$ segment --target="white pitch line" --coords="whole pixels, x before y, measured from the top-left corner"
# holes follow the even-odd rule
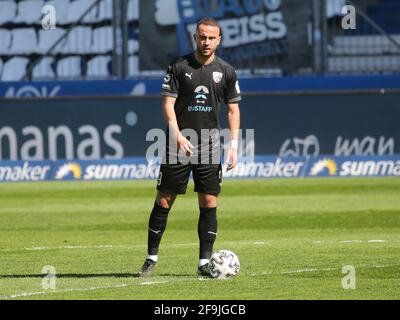
[[[177,282],[190,281],[191,279],[175,279],[173,280],[151,281],[146,281],[138,283],[130,284],[120,284],[109,286],[101,286],[84,288],[80,288],[60,289],[43,291],[33,292],[26,292],[16,293],[9,295],[4,296],[0,296],[0,299],[12,299],[26,297],[51,294],[58,293],[78,292],[97,291],[95,290],[113,289],[124,288],[136,286],[152,285],[157,284],[164,284],[173,281]],[[194,281],[201,280],[200,278],[198,279],[193,279]]]
[[[280,274],[287,274],[300,273],[313,272],[330,271],[337,270],[341,270],[341,268],[337,267],[331,267],[327,268],[309,268],[293,270],[285,271],[277,273]],[[396,266],[400,266],[398,265],[374,265],[370,266],[366,265],[368,266],[359,266],[357,267],[363,269],[367,269],[386,268]]]
[[[36,246],[21,248],[0,248],[0,251],[18,251],[22,250],[27,251],[33,251],[56,250],[64,250],[87,249],[123,249],[144,248],[148,245],[144,244],[136,245],[112,245],[107,244],[103,245],[79,245],[51,246]],[[338,243],[377,243],[400,242],[400,241],[396,241],[380,240],[372,239],[374,240],[351,240],[329,241],[317,240],[311,242],[315,244]],[[257,246],[267,245],[267,241],[255,240],[249,241],[225,241],[223,245],[246,246],[252,245]],[[162,245],[165,247],[175,248],[197,246],[199,243],[185,243],[175,244],[169,243]]]
[[[170,281],[166,280],[164,281],[150,281],[141,283],[140,285],[147,285],[160,284],[167,283]]]
[[[127,287],[131,285],[123,284],[117,284],[119,285],[109,286],[102,286],[96,287],[82,288],[60,289],[44,291],[34,292],[27,292],[17,293],[6,296],[0,296],[0,299],[13,299],[23,297],[27,297],[32,296],[49,294],[56,293],[77,292],[82,292],[98,290],[103,289],[109,289]]]
[[[20,248],[0,248],[0,251],[18,251],[20,250],[29,251],[60,250],[89,249],[113,249],[117,248],[124,249],[141,248],[145,248],[148,244],[132,245],[115,245],[106,244],[102,245],[77,245],[53,246],[36,246]],[[315,244],[338,243],[379,243],[400,242],[396,240],[392,241],[377,239],[370,240],[342,240],[332,241],[316,240],[311,242]],[[229,245],[244,246],[253,245],[257,246],[266,245],[268,242],[261,240],[254,240],[250,241],[246,240],[247,241],[224,241],[224,245]],[[162,246],[166,247],[177,247],[196,246],[199,244],[197,243],[183,243],[177,244],[167,243]]]
[[[286,271],[281,272],[278,274],[286,274],[297,273],[310,272],[319,271],[319,269],[313,268],[305,268],[307,269],[302,269]]]
[[[41,247],[37,246],[29,247],[25,247],[24,250],[31,251],[50,250],[69,249],[98,249],[109,248],[124,247],[126,246],[114,245],[103,245],[87,246],[77,245],[79,246],[74,246],[70,245],[72,246],[68,246],[48,247]]]
[[[56,293],[79,292],[83,292],[99,290],[106,289],[114,289],[146,285],[163,284],[168,283],[172,281],[176,282],[193,281],[200,281],[209,280],[211,279],[198,278],[196,279],[174,279],[158,281],[145,281],[140,283],[128,284],[119,284],[111,286],[103,286],[84,288],[76,288],[53,290],[34,292],[27,292],[17,293],[6,296],[0,296],[0,299],[12,299],[33,296],[51,294]],[[329,268],[308,268],[292,270],[277,272],[278,273],[268,272],[263,272],[260,274],[253,273],[248,275],[252,276],[278,274],[289,274],[298,273],[315,272],[324,271],[341,270],[337,267],[331,267]],[[385,265],[363,266],[359,266],[359,268],[386,268],[400,265],[396,264],[394,265]]]
[[[316,241],[312,241],[312,243],[317,244],[336,243],[387,243],[390,241],[386,240],[342,240],[334,241],[326,240],[328,241],[318,240],[314,240]],[[391,241],[394,242],[399,242],[397,241]]]
[[[107,249],[120,248],[124,249],[141,248],[146,248],[148,244],[132,245],[115,245],[106,244],[102,245],[76,245],[54,246],[36,246],[20,248],[10,249],[12,248],[0,248],[0,251],[17,251],[21,250],[32,251],[57,250],[80,249]],[[265,241],[258,240],[252,241],[244,240],[246,241],[223,241],[224,245],[264,245]],[[171,248],[179,247],[196,246],[199,244],[196,242],[194,243],[176,243],[178,244],[168,243],[164,244],[163,247],[173,247]]]

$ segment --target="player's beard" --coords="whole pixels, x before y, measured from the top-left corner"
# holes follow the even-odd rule
[[[201,57],[205,58],[205,59],[209,58],[213,55],[214,55],[216,50],[211,48],[207,52],[207,54],[204,49],[200,47],[198,47],[197,50],[198,55]]]

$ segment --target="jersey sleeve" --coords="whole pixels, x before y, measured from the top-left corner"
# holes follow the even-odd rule
[[[178,97],[179,87],[179,74],[178,69],[176,63],[172,62],[168,67],[165,75],[163,85],[162,83],[161,94],[163,96],[168,96],[176,98]]]
[[[233,68],[228,74],[225,91],[224,100],[226,104],[239,102],[241,99],[240,89],[239,84],[236,72]]]

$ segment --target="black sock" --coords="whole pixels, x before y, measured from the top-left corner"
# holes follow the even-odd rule
[[[157,255],[159,246],[163,233],[166,229],[168,214],[171,208],[164,208],[160,206],[155,202],[149,219],[148,240],[148,255]]]
[[[213,249],[213,245],[216,239],[217,231],[217,221],[216,212],[217,208],[200,208],[200,213],[198,225],[198,233],[200,244],[199,259],[210,259]]]

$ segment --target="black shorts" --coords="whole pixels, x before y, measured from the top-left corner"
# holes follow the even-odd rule
[[[221,191],[222,173],[222,169],[221,164],[162,164],[157,182],[157,190],[168,193],[177,194],[185,194],[191,171],[193,173],[193,178],[195,187],[193,191],[201,193],[218,195]]]

